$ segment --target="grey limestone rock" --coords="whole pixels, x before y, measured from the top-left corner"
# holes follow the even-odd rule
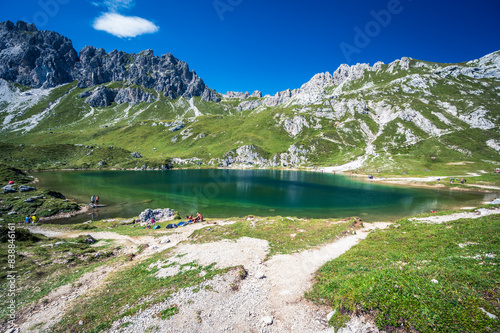
[[[152,50],[143,51],[137,54],[129,54],[122,51],[114,50],[108,54],[104,49],[98,49],[91,46],[86,46],[80,52],[80,62],[76,64],[72,72],[73,77],[79,81],[78,85],[82,88],[109,82],[121,81],[127,84],[134,84],[161,92],[173,99],[182,96],[188,98],[195,96],[201,96],[204,101],[220,101],[218,94],[206,86],[201,78],[197,76],[196,72],[190,70],[188,64],[177,59],[170,53],[158,57],[154,55]]]
[[[34,191],[35,189],[35,187],[28,186],[24,185],[20,185],[22,186],[19,186],[19,191],[23,192]]]
[[[137,152],[133,152],[132,154],[131,152],[132,157],[137,158],[142,158],[143,156],[141,153]]]
[[[125,88],[123,89],[118,89],[116,96],[114,99],[115,102],[119,104],[125,103],[134,104],[134,105],[143,102],[152,102],[156,99],[154,95],[146,92],[138,88]]]
[[[14,185],[7,185],[3,187],[2,186],[3,193],[13,193],[17,192],[16,187],[15,189]]]
[[[173,209],[167,208],[165,209],[147,209],[144,211],[139,215],[139,219],[143,222],[148,222],[152,220],[153,218],[158,222],[173,220],[175,216],[175,212]]]
[[[73,80],[71,73],[72,69],[78,61],[78,54],[73,48],[71,40],[55,32],[45,31],[38,31],[34,25],[19,20],[15,26],[11,21],[0,22],[0,73],[0,77],[6,80],[15,82],[19,84],[36,88],[50,88]]]
[[[85,101],[87,104],[93,107],[105,107],[110,105],[110,103],[114,101],[116,94],[117,93],[113,90],[103,86],[100,86],[92,92],[92,93]]]

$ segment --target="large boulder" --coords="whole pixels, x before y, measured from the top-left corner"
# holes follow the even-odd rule
[[[175,212],[173,209],[167,208],[165,209],[147,209],[144,211],[139,215],[139,219],[143,222],[149,222],[150,220],[154,218],[157,222],[169,221],[174,219],[175,217]]]

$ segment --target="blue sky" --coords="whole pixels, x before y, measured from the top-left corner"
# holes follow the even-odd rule
[[[458,1],[404,0],[340,1],[332,0],[288,1],[238,0],[185,0],[181,1],[161,0],[34,0],[12,1],[2,0],[0,20],[24,20],[37,24],[40,30],[54,30],[70,38],[77,52],[86,45],[104,48],[108,52],[114,49],[135,53],[145,49],[153,49],[156,55],[170,52],[179,59],[187,62],[210,87],[224,93],[229,90],[248,91],[260,90],[265,94],[299,87],[317,73],[328,71],[332,73],[340,64],[373,63],[380,61],[387,63],[405,56],[436,62],[459,62],[477,58],[500,49],[500,4],[499,0]]]

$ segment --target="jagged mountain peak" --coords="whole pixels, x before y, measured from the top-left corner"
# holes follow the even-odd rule
[[[34,25],[19,21],[14,25],[11,21],[0,22],[0,78],[34,88],[50,88],[77,80],[79,88],[86,88],[109,82],[124,82],[130,85],[138,85],[147,89],[153,89],[173,99],[182,96],[186,98],[198,96],[207,101],[219,101],[220,98],[216,92],[207,87],[203,81],[186,63],[179,60],[170,53],[158,57],[154,55],[154,51],[150,49],[142,51],[137,54],[131,54],[121,51],[114,50],[108,53],[102,48],[97,48],[93,46],[86,46],[78,53],[74,50],[71,40],[55,32],[47,31],[38,31]]]

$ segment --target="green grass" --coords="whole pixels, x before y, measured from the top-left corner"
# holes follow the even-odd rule
[[[178,308],[176,306],[163,310],[156,315],[163,320],[167,320],[171,317],[179,312]]]
[[[405,219],[399,224],[388,229],[373,233],[364,241],[340,257],[326,264],[317,272],[315,287],[305,296],[310,300],[322,304],[330,305],[336,312],[330,323],[337,328],[343,326],[351,313],[369,313],[374,316],[376,325],[383,330],[390,330],[401,327],[408,331],[413,330],[420,332],[480,332],[495,331],[500,328],[500,321],[489,319],[479,308],[483,308],[496,316],[500,315],[498,302],[500,282],[499,258],[497,256],[500,249],[500,216],[490,216],[478,219],[460,220],[439,225],[418,224]],[[457,244],[470,244],[462,248]]]
[[[18,227],[15,233],[16,237],[16,247],[17,253],[15,266],[18,276],[16,280],[16,307],[19,309],[39,300],[61,286],[73,283],[86,273],[92,271],[97,267],[114,261],[113,249],[108,246],[96,247],[81,243],[75,244],[67,242],[59,245],[54,244],[60,240],[50,239],[40,235],[34,235],[27,231]],[[3,236],[0,245],[0,267],[8,267],[8,244]],[[7,298],[7,282],[6,278],[7,270],[0,270],[0,297]],[[7,317],[7,308],[3,306],[0,310],[0,321],[5,321]],[[7,232],[4,227],[0,227],[2,236]],[[95,256],[98,251],[100,256]]]
[[[21,170],[11,166],[5,165],[7,164],[0,163],[0,184],[2,184],[2,187],[10,181],[14,181],[14,183],[21,184],[25,184],[31,182],[33,179],[29,177]]]
[[[0,216],[4,219],[2,223],[23,222],[26,215],[31,215],[35,213],[40,217],[50,217],[62,212],[72,212],[80,210],[80,206],[76,202],[66,199],[60,193],[48,190],[33,190],[35,191],[10,193],[0,193]],[[8,215],[9,212],[15,212],[15,215]]]
[[[350,234],[358,228],[360,222],[354,226],[355,219],[336,220],[300,219],[288,217],[279,217],[234,219],[236,223],[224,226],[212,226],[194,231],[190,237],[194,243],[204,243],[217,241],[223,239],[227,239],[236,240],[242,237],[250,237],[269,241],[269,249],[268,257],[278,254],[286,254],[295,252],[331,242],[345,235]]]

